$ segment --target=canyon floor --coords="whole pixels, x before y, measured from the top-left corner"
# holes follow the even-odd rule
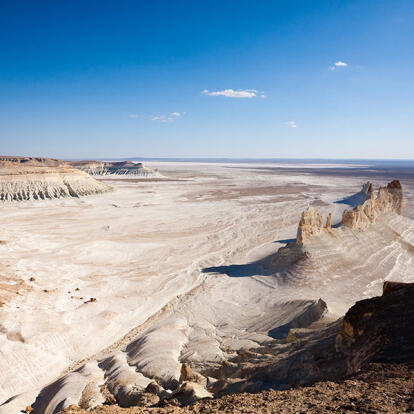
[[[129,405],[154,379],[166,392],[178,386],[182,362],[215,381],[224,363],[232,361],[243,353],[270,347],[288,352],[278,341],[284,327],[322,299],[329,309],[319,319],[299,328],[316,328],[328,325],[342,316],[355,301],[380,294],[384,280],[414,282],[414,170],[410,168],[391,168],[346,164],[317,165],[313,164],[213,164],[171,163],[148,164],[158,169],[164,178],[147,180],[119,177],[103,177],[98,180],[111,186],[114,191],[86,197],[1,203],[0,233],[0,299],[2,303],[0,310],[0,413],[17,414],[32,404],[35,413],[53,414],[87,397],[86,407],[92,408],[106,401],[99,388],[105,383],[124,405]],[[364,233],[342,232],[338,240],[320,238],[311,243],[312,259],[289,268],[273,261],[278,249],[295,238],[300,214],[309,206],[317,207],[322,214],[332,213],[334,227],[352,203],[347,197],[359,192],[363,183],[369,180],[377,187],[395,178],[400,179],[404,189],[404,216],[390,216]]]

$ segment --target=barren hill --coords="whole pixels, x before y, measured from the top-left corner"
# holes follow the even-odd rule
[[[141,163],[135,163],[131,161],[121,161],[117,162],[101,161],[75,161],[68,163],[71,165],[93,176],[117,175],[150,178],[162,177],[162,175],[156,170],[146,167]]]
[[[37,200],[42,199],[49,199],[65,197],[75,197],[106,192],[110,187],[93,179],[85,173],[67,165],[65,162],[56,159],[25,157],[10,157],[2,156],[0,159],[0,200],[7,201]]]

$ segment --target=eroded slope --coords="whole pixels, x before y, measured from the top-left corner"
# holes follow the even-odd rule
[[[29,200],[50,199],[66,197],[77,197],[86,195],[103,193],[107,191],[111,188],[105,184],[98,182],[83,172],[69,166],[63,162],[55,159],[23,157],[0,157],[0,200],[5,201],[16,201]]]
[[[345,226],[321,231],[300,245],[293,243],[282,249],[276,254],[245,266],[221,266],[205,269],[203,273],[208,276],[199,285],[172,301],[147,324],[132,332],[105,354],[91,359],[75,371],[70,372],[41,391],[33,405],[35,412],[48,414],[73,403],[89,408],[104,402],[108,393],[122,406],[138,405],[149,384],[159,398],[169,398],[184,394],[186,398],[195,399],[219,393],[252,390],[318,380],[329,375],[350,373],[339,370],[343,359],[335,357],[335,342],[342,325],[340,321],[335,321],[357,298],[370,297],[380,292],[383,281],[392,279],[413,281],[414,229],[412,221],[389,209],[380,214],[364,229]],[[184,365],[195,371],[191,375],[196,385],[189,385],[182,371]],[[315,362],[324,353],[330,357],[326,370],[322,370]]]

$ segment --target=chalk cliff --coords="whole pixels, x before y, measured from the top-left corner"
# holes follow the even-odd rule
[[[86,195],[102,193],[110,190],[110,187],[93,179],[87,174],[74,168],[69,166],[64,162],[56,159],[23,157],[0,157],[0,200],[5,201],[13,201],[47,199],[66,197],[77,197]]]
[[[118,175],[133,176],[147,178],[163,177],[157,170],[146,167],[141,163],[135,163],[131,161],[109,162],[105,161],[79,161],[75,162],[71,162],[70,165],[83,171],[93,176]]]

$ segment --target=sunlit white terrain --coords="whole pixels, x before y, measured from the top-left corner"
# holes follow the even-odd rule
[[[302,166],[298,165],[265,165],[164,163],[155,166],[168,180],[144,180],[125,178],[98,178],[114,189],[110,192],[78,198],[1,203],[0,241],[1,308],[0,361],[0,413],[17,413],[31,404],[37,413],[51,414],[80,401],[88,408],[104,402],[103,383],[122,405],[131,405],[153,379],[169,394],[177,387],[182,364],[186,363],[214,383],[223,364],[238,354],[274,343],[292,321],[305,328],[314,323],[324,324],[341,317],[355,301],[380,294],[383,280],[414,281],[414,192],[410,179],[402,180],[405,202],[403,216],[390,212],[364,231],[337,227],[334,236],[325,234],[308,241],[305,256],[283,255],[277,250],[295,239],[300,215],[309,206],[316,207],[324,217],[331,211],[333,225],[339,223],[344,209],[353,208],[347,197],[359,192],[368,177],[376,186],[386,183],[392,176],[359,172],[354,174],[330,173],[330,169],[353,170],[353,165]],[[320,298],[327,304],[327,309],[317,307]]]

